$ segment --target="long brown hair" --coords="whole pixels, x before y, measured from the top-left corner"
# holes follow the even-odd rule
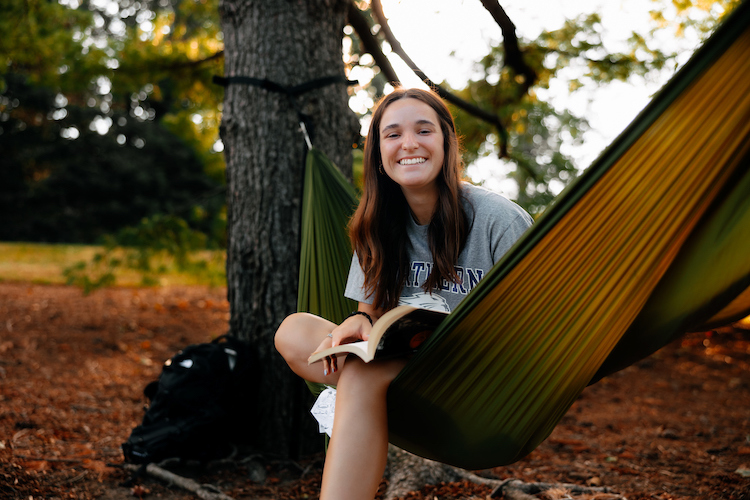
[[[390,309],[396,306],[410,272],[409,266],[407,226],[410,210],[399,185],[381,172],[380,135],[379,129],[383,114],[390,104],[400,99],[413,98],[425,103],[437,112],[444,139],[444,163],[436,180],[439,194],[436,209],[428,228],[428,242],[433,260],[432,272],[422,286],[425,291],[430,291],[441,285],[443,278],[457,283],[459,279],[454,267],[467,239],[471,224],[462,202],[463,198],[461,184],[463,165],[454,120],[446,105],[435,93],[419,89],[397,89],[381,99],[373,114],[364,149],[364,191],[357,209],[350,222],[349,231],[353,248],[356,252],[365,277],[364,287],[367,295],[374,294],[374,305],[379,308]]]

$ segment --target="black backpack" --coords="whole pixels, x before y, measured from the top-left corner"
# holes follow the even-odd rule
[[[188,346],[166,362],[158,379],[148,384],[143,393],[151,401],[141,424],[134,428],[128,440],[122,444],[125,460],[132,463],[145,464],[175,457],[187,459],[208,460],[225,456],[233,443],[245,441],[251,430],[251,418],[255,393],[254,388],[258,386],[258,369],[252,351],[246,342],[224,335],[209,343]]]

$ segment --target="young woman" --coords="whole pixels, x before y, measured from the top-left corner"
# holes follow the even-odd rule
[[[405,364],[406,359],[364,363],[353,355],[345,360],[333,358],[308,367],[307,360],[312,352],[343,343],[367,339],[373,323],[387,310],[404,303],[451,311],[532,223],[531,217],[519,207],[501,196],[461,181],[463,167],[453,118],[442,100],[432,92],[416,89],[398,89],[382,99],[373,114],[366,142],[364,164],[365,188],[357,210],[350,223],[350,237],[355,251],[345,294],[359,303],[358,309],[339,325],[310,314],[294,314],[283,321],[275,337],[276,346],[294,372],[308,380],[337,387],[334,425],[324,468],[320,499],[372,499],[379,485],[386,463],[388,440],[386,393],[389,385]]]

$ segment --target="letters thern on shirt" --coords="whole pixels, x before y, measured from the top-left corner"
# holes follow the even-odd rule
[[[472,225],[466,244],[455,266],[459,282],[454,283],[444,279],[441,286],[429,293],[420,288],[432,271],[433,262],[427,239],[428,225],[420,226],[412,218],[408,219],[407,233],[410,244],[408,252],[410,260],[410,271],[400,298],[400,304],[407,304],[429,309],[435,309],[450,312],[481,280],[496,262],[505,254],[532,223],[532,219],[521,207],[502,196],[483,188],[463,183],[464,205]],[[359,302],[372,303],[372,297],[367,297],[363,289],[364,277],[357,256],[354,254],[345,292],[345,296]]]

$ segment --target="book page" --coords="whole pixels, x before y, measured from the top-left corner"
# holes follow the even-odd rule
[[[367,341],[359,341],[347,344],[346,345],[349,351],[359,356],[364,359],[368,359],[369,356],[367,347],[368,345]]]
[[[326,356],[321,356],[321,353],[329,351],[333,351],[335,356],[345,355],[352,353],[367,361],[369,360],[368,348],[367,350],[368,343],[365,341],[358,341],[351,343],[343,344],[334,348],[330,348],[315,352],[310,356],[309,361],[310,363],[322,360]]]

